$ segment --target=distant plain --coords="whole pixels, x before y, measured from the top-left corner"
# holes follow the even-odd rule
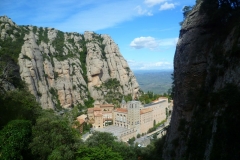
[[[145,92],[150,91],[156,94],[160,94],[167,93],[170,88],[171,88],[172,84],[172,75],[170,75],[174,72],[171,70],[133,70],[134,74],[140,86],[141,90],[142,90]]]

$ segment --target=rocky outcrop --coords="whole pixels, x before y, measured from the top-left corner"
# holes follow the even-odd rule
[[[240,101],[238,100],[240,95],[240,72],[239,68],[240,38],[239,34],[240,26],[235,23],[226,23],[225,26],[215,26],[212,21],[210,15],[206,13],[202,7],[202,1],[199,2],[188,15],[183,24],[181,29],[174,59],[174,108],[171,123],[167,135],[163,155],[164,159],[238,159],[240,155],[235,148],[239,148],[239,141],[238,134],[234,128],[238,126],[240,122],[237,117],[239,117],[239,107]],[[216,13],[214,10],[210,12]]]
[[[125,59],[124,59],[119,51],[118,47],[109,35],[99,35],[93,32],[86,32],[82,35],[77,33],[64,33],[58,30],[51,28],[45,28],[33,26],[18,26],[7,17],[4,16],[0,18],[0,27],[1,39],[0,50],[7,47],[7,42],[14,42],[18,44],[19,52],[14,50],[12,57],[17,60],[20,67],[20,73],[21,77],[27,84],[32,94],[34,94],[38,102],[40,102],[42,107],[46,109],[59,107],[68,108],[79,104],[84,105],[84,101],[86,101],[91,97],[96,100],[100,100],[102,103],[106,102],[104,94],[106,94],[109,90],[108,88],[100,89],[102,85],[115,78],[119,85],[116,89],[120,92],[119,101],[121,100],[122,95],[135,95],[138,91],[139,87],[137,82]]]

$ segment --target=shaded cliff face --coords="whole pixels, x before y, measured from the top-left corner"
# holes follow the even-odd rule
[[[101,35],[91,32],[86,32],[82,35],[77,33],[65,33],[53,28],[46,28],[31,26],[18,26],[7,17],[5,16],[0,17],[0,31],[1,35],[0,52],[0,56],[6,54],[12,57],[19,65],[21,78],[25,81],[29,88],[43,108],[68,108],[79,104],[84,105],[84,103],[92,98],[102,102],[108,102],[120,100],[123,95],[133,94],[133,96],[138,93],[139,86],[125,59],[124,59],[119,51],[118,47],[109,35]],[[112,89],[109,85],[114,86]]]
[[[240,115],[240,102],[239,98],[240,94],[240,55],[240,26],[232,21],[221,26],[216,26],[210,21],[211,17],[205,12],[200,11],[202,3],[198,3],[193,9],[187,17],[183,24],[181,29],[174,59],[174,108],[170,127],[169,127],[164,149],[164,159],[239,159],[240,154],[238,150],[240,141],[238,127],[240,123],[239,117]]]

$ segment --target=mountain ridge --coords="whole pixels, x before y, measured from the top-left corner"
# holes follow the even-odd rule
[[[112,102],[118,105],[121,100],[123,95],[130,95],[134,98],[139,91],[139,86],[133,73],[130,69],[126,61],[121,54],[118,47],[109,35],[100,35],[93,32],[86,31],[84,34],[63,32],[52,28],[47,28],[32,26],[19,26],[6,16],[0,16],[1,33],[0,56],[11,56],[20,67],[20,76],[26,83],[30,91],[36,98],[43,108],[61,109],[62,108],[70,108],[77,105],[84,105],[85,102],[92,99],[100,101],[102,103],[108,103]],[[107,87],[112,84],[116,87]]]

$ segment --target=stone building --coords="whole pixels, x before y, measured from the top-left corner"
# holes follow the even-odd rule
[[[143,108],[145,109],[141,109],[140,112],[140,116],[141,118],[140,123],[141,123],[140,127],[141,133],[147,133],[148,129],[153,127],[153,121],[154,123],[153,118],[153,109],[151,108]]]
[[[114,105],[110,104],[102,104],[102,105],[97,101],[96,101],[93,108],[88,108],[88,115],[89,123],[91,123],[94,129],[95,128],[102,128],[106,126],[107,126],[106,123],[111,121],[111,123],[113,119],[113,115]]]
[[[85,122],[86,124],[87,119],[87,115],[83,114],[83,115],[77,117],[77,120],[79,124],[79,126],[74,126],[74,128],[79,128],[80,133],[83,133],[83,127]]]
[[[164,97],[160,97],[160,98],[156,100],[149,104],[143,105],[138,101],[130,101],[126,103],[123,98],[120,108],[115,108],[114,110],[114,105],[110,104],[104,104],[100,105],[99,102],[95,103],[94,107],[88,109],[88,114],[89,122],[93,124],[93,129],[98,129],[105,128],[108,121],[113,121],[113,126],[117,127],[122,128],[120,133],[116,133],[121,140],[126,141],[130,138],[135,137],[139,134],[146,134],[150,128],[152,128],[155,124],[159,123],[167,118],[166,113],[168,106],[168,99]],[[108,131],[106,127],[106,133]]]

